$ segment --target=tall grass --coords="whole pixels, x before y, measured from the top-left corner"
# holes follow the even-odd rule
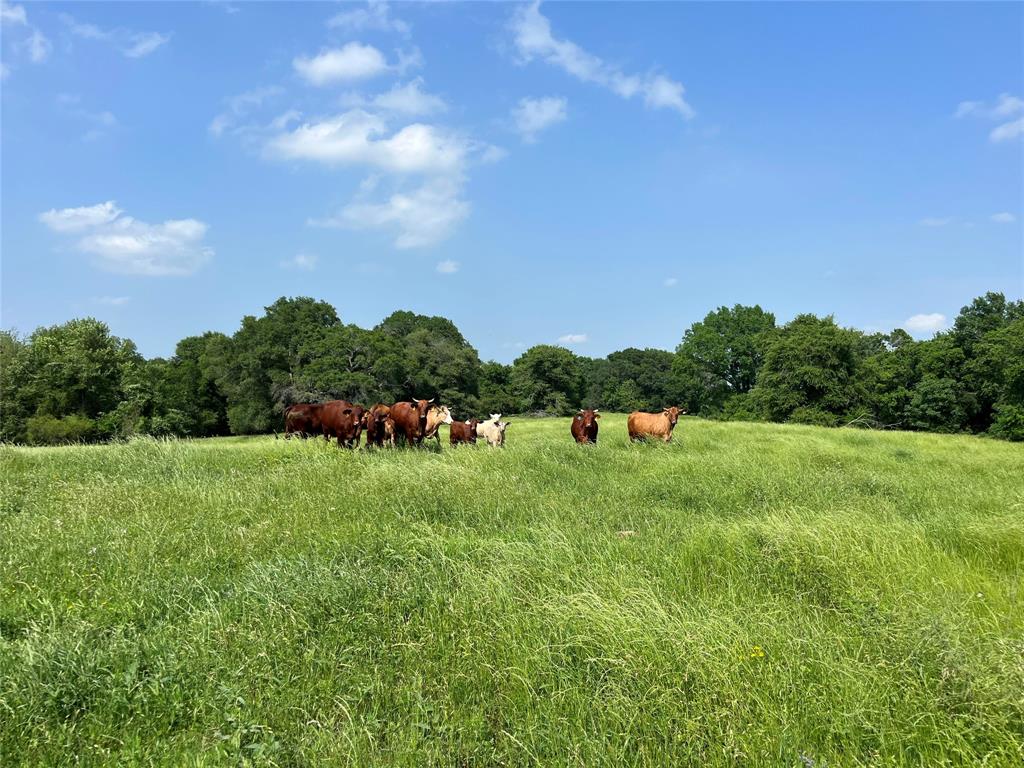
[[[574,446],[566,420],[512,421],[507,447],[353,453],[317,442],[238,438],[47,449],[0,448],[0,765],[98,764],[193,765],[870,765],[1021,765],[1024,759],[1024,449],[974,438],[681,420],[673,444],[628,445],[623,416],[607,415],[596,447]]]

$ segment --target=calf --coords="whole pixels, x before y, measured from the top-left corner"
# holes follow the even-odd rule
[[[581,410],[573,419],[571,425],[571,433],[575,441],[580,444],[596,444],[598,435],[598,427],[597,420],[601,417],[595,408],[594,410]]]
[[[476,429],[477,435],[485,438],[489,446],[494,447],[503,447],[505,438],[505,431],[510,423],[500,421],[501,414],[491,414],[490,419],[479,423]]]
[[[450,442],[453,447],[461,443],[475,444],[477,439],[477,428],[480,423],[479,419],[471,419],[464,422],[453,421],[450,426]]]
[[[665,408],[661,413],[649,413],[638,411],[632,412],[628,418],[628,432],[630,441],[642,440],[649,437],[660,439],[667,443],[671,440],[673,430],[678,420],[679,415],[686,413],[685,409],[676,407]]]
[[[367,411],[366,418],[366,446],[383,446],[387,438],[386,427],[386,422],[390,417],[390,407],[382,403],[377,403]]]

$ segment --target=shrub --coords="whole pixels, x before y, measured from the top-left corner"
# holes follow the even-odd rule
[[[994,408],[996,414],[992,425],[988,431],[988,434],[995,437],[1012,441],[1024,441],[1024,407],[1018,405],[1003,403],[997,403]]]
[[[95,422],[87,417],[75,414],[69,415],[62,418],[58,418],[45,414],[40,414],[27,419],[26,430],[28,442],[35,445],[53,445],[88,441],[95,436]]]
[[[838,416],[832,413],[813,407],[798,407],[790,414],[789,421],[795,423],[819,426],[834,427],[838,425]]]

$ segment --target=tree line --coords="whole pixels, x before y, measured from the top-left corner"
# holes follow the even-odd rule
[[[901,328],[884,335],[840,327],[833,318],[802,314],[782,326],[761,306],[720,307],[686,330],[676,351],[629,348],[601,358],[582,357],[560,346],[534,345],[509,365],[484,361],[451,321],[398,310],[371,330],[343,323],[330,303],[307,298],[280,298],[260,316],[246,316],[232,337],[214,331],[180,340],[171,358],[144,359],[131,340],[114,337],[105,324],[90,317],[39,329],[24,339],[9,331],[0,332],[0,441],[43,444],[124,438],[139,434],[197,437],[265,433],[280,429],[283,409],[291,403],[341,399],[367,404],[434,396],[461,419],[488,413],[571,415],[580,407],[615,411],[654,410],[678,404],[703,417],[980,434],[1024,441],[1024,303],[990,292],[962,309],[950,330],[918,342]]]

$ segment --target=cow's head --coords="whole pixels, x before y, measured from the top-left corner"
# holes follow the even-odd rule
[[[667,416],[669,421],[670,427],[674,427],[676,424],[680,415],[686,413],[685,409],[681,409],[674,406],[663,409],[663,414]]]
[[[453,420],[449,408],[446,406],[432,406],[429,412],[429,416],[431,421],[437,424],[451,424]]]
[[[600,415],[596,409],[591,410],[581,410],[575,418],[582,423],[583,427],[588,430],[596,425],[596,421],[600,418]]]

